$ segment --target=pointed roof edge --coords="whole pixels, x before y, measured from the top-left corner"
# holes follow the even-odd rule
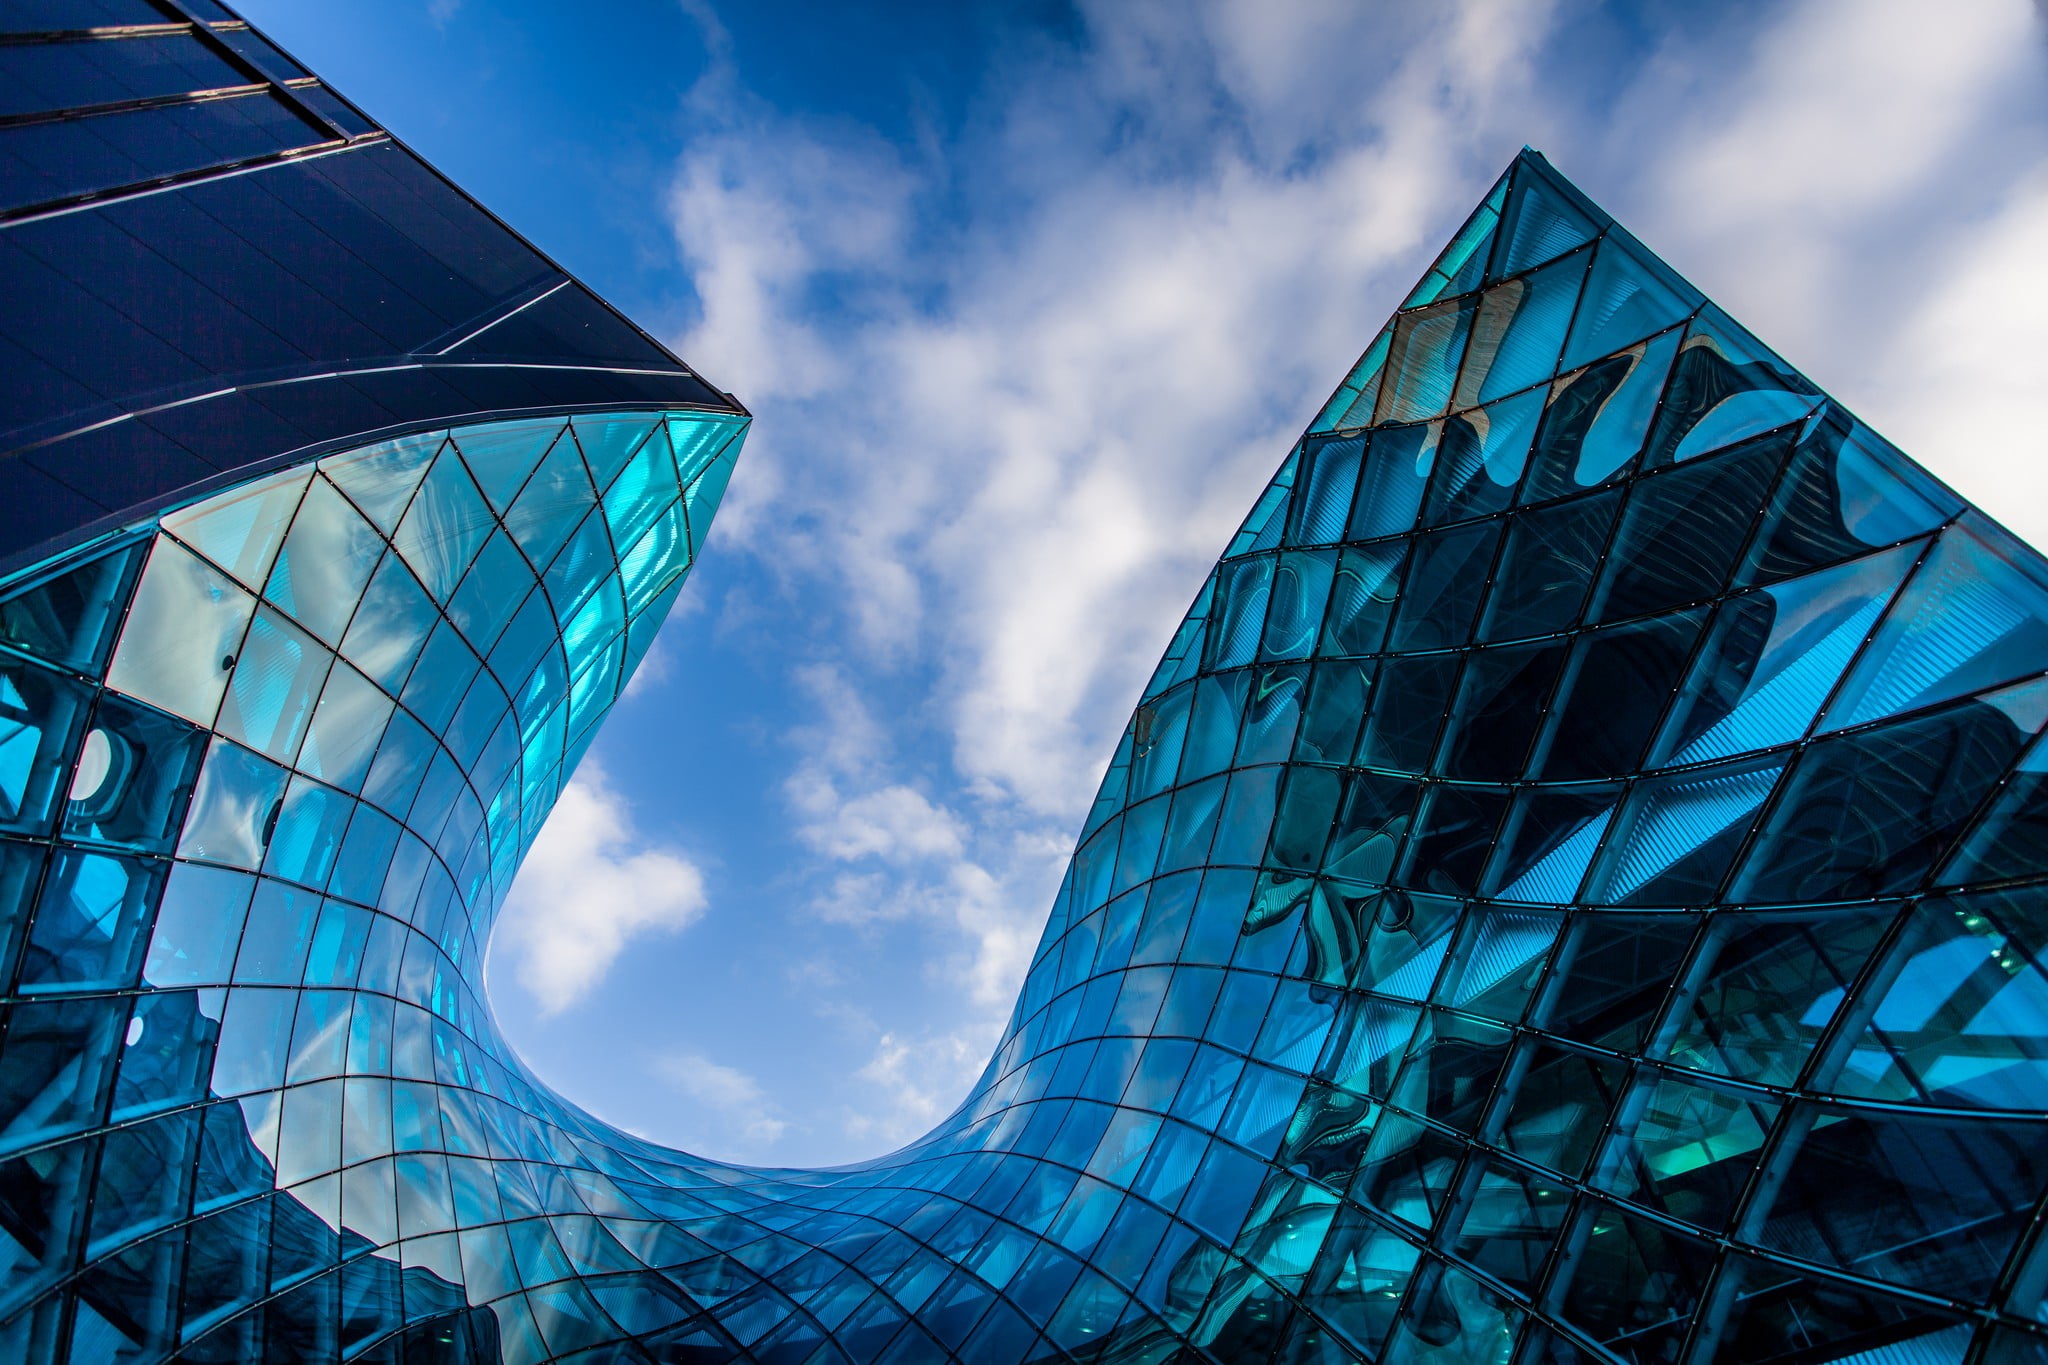
[[[1417,297],[1475,222],[1490,211],[1505,222],[1516,196],[1534,182],[1553,194],[1596,227],[1594,238],[1616,239],[1643,263],[1654,267],[1701,301],[1695,314],[1712,314],[1716,330],[1776,365],[1819,396],[1877,447],[1866,453],[1898,478],[1929,484],[1963,509],[1955,515],[1977,517],[2014,543],[2031,551],[2043,575],[2048,577],[2048,552],[2036,547],[1869,424],[1835,396],[1763,340],[1583,192],[1538,149],[1525,143],[1509,162],[1403,302],[1391,314],[1298,439],[1371,424],[1340,420],[1361,403],[1370,414],[1395,325],[1403,313],[1437,302],[1441,294]],[[1492,262],[1475,289],[1548,262],[1533,259],[1514,271],[1498,272]],[[1489,245],[1489,256],[1496,254],[1497,241]]]

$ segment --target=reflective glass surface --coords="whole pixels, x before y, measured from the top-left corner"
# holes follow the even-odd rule
[[[15,578],[0,598],[0,947],[0,1353],[17,1359],[510,1361],[1953,1362],[2043,1358],[2048,1172],[2048,972],[2040,734],[2048,720],[2048,569],[1726,319],[1531,153],[1520,157],[1286,460],[1196,600],[1122,734],[997,1053],[952,1116],[895,1155],[832,1171],[758,1170],[710,1162],[614,1131],[539,1087],[497,1036],[481,994],[482,946],[518,858],[681,582],[735,455],[742,418],[655,410],[457,427],[339,453],[178,509],[107,549]]]

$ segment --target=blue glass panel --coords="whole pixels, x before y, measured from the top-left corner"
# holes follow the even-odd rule
[[[1463,407],[1489,402],[1553,377],[1567,328],[1571,326],[1590,253],[1578,253],[1567,259],[1492,287],[1482,296],[1454,406]]]
[[[310,477],[305,470],[291,470],[267,478],[164,518],[161,525],[190,547],[245,585],[261,585],[266,579]]]
[[[433,462],[392,538],[394,546],[436,601],[446,601],[492,528],[492,514],[460,460],[443,456]]]
[[[217,737],[210,746],[195,788],[178,847],[179,856],[253,869],[259,866],[280,814],[288,773],[255,753]]]
[[[264,595],[319,637],[331,643],[340,641],[383,551],[383,544],[371,527],[326,479],[311,480],[265,586]]]
[[[397,438],[364,449],[331,456],[319,462],[319,468],[382,533],[390,535],[397,527],[435,455],[446,443],[445,433],[431,432]]]
[[[119,611],[127,596],[129,578],[137,566],[145,546],[133,544],[26,586],[17,586],[0,595],[0,643],[55,664],[89,674],[101,673],[120,620]]]
[[[565,429],[560,419],[546,418],[523,421],[498,423],[462,430],[454,442],[465,464],[493,509],[504,516],[526,482]]]
[[[1375,416],[1377,422],[1412,422],[1436,416],[1448,409],[1465,350],[1475,311],[1474,300],[1466,298],[1428,307],[1401,316],[1396,323],[1386,368],[1387,374]]]
[[[159,538],[154,544],[107,674],[107,685],[201,725],[212,724],[254,606],[254,598],[169,538]]]
[[[1507,506],[1522,475],[1545,395],[1540,387],[1494,403],[1488,407],[1450,417],[1442,427],[1424,519],[1426,524],[1438,524],[1497,511]]]
[[[374,573],[341,650],[342,656],[388,692],[397,692],[437,619],[433,604],[398,554],[387,553]]]
[[[1830,706],[1822,728],[1830,730],[1921,707],[2048,668],[2048,588],[2027,552],[1996,528],[1981,520],[1952,527],[1937,540]],[[2013,566],[2012,571],[1986,574],[1985,562]]]
[[[64,990],[118,989],[134,985],[165,868],[162,862],[65,850],[52,857],[19,972],[17,989],[24,994]]]
[[[1572,335],[1562,362],[1565,369],[1573,369],[1599,357],[1623,350],[1686,319],[1703,300],[1668,269],[1623,234],[1611,234],[1601,240],[1572,325]]]
[[[284,763],[295,761],[333,657],[310,636],[267,607],[259,606],[254,614],[231,676],[216,725],[221,732]]]
[[[1496,237],[1492,262],[1487,272],[1489,280],[1511,276],[1563,254],[1595,237],[1604,225],[1590,216],[1576,192],[1536,170],[1526,158],[1513,169],[1513,184],[1502,210],[1502,222]]]

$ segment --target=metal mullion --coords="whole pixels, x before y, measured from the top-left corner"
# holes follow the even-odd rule
[[[1726,905],[1736,878],[1747,870],[1747,861],[1756,850],[1758,839],[1770,824],[1790,788],[1790,779],[1801,757],[1820,737],[1816,729],[1827,717],[1845,684],[1864,662],[1867,649],[1906,598],[1930,553],[1957,520],[1953,517],[1926,539],[1915,561],[1826,694],[1819,708],[1800,736],[1778,751],[1785,755],[1785,762],[1764,801],[1760,804],[1747,831],[1714,890],[1713,903],[1717,906]]]
[[[1673,707],[1683,695],[1706,651],[1724,604],[1739,593],[1725,590],[1722,595],[1633,619],[1647,621],[1704,606],[1710,609],[1677,674],[1677,680],[1664,699],[1655,723],[1650,729],[1640,763],[1644,761],[1670,725]],[[1609,825],[1589,860],[1574,899],[1565,907],[1567,923],[1561,927],[1559,938],[1562,942],[1567,933],[1574,933],[1572,944],[1575,953],[1577,921],[1600,912],[1576,897],[1586,893],[1613,831],[1613,819],[1641,779],[1644,771],[1640,766],[1634,772],[1621,774],[1622,788],[1609,815]],[[1648,472],[1640,470],[1622,485],[1624,491],[1608,533],[1608,540],[1597,561],[1604,573],[1638,488]],[[1740,564],[1759,536],[1789,460],[1779,470],[1739,549],[1736,562]],[[1667,989],[1636,1058],[1646,1056],[1674,1015],[1673,992]],[[1544,732],[1574,660],[1568,657],[1549,698],[1527,761],[1533,761],[1539,745],[1548,737]],[[1543,968],[1543,979],[1531,996],[1532,1005],[1553,987],[1568,958],[1560,951]],[[1704,915],[1673,978],[1673,984],[1684,977],[1701,949],[1708,923]],[[1589,582],[1587,601],[1581,609],[1581,624],[1573,628],[1572,649],[1575,654],[1580,642],[1597,634],[1604,627],[1583,625],[1584,615],[1590,608],[1594,584]],[[1648,424],[1653,431],[1665,401],[1661,392]],[[1723,908],[1723,900],[1718,896],[1700,909],[1708,914]]]
[[[0,229],[19,223],[39,221],[127,200],[178,190],[195,184],[249,174],[390,141],[387,134],[377,132],[350,138],[321,142],[123,185],[64,197],[0,212]]]
[[[209,51],[235,69],[272,89],[294,114],[317,130],[325,130],[332,136],[347,139],[347,132],[306,104],[295,87],[273,78],[219,36],[224,32],[246,32],[282,56],[283,50],[239,17],[217,23],[201,22],[186,6],[185,0],[155,0],[159,7],[169,4],[187,16],[191,33]]]
[[[32,30],[0,32],[0,47],[40,45],[59,43],[167,36],[190,32],[200,25],[189,21],[168,21],[150,24],[105,25],[76,29]]]
[[[110,101],[88,105],[4,115],[0,115],[0,130],[86,119],[129,112],[212,102],[264,93],[272,89],[268,83],[251,83],[238,85],[207,88],[193,91]]]
[[[1693,673],[1704,654],[1724,604],[1747,590],[1727,590],[1717,596],[1706,598],[1660,613],[1656,612],[1610,624],[1619,625],[1632,621],[1645,621],[1674,612],[1704,606],[1712,608],[1681,669],[1672,691],[1665,699],[1657,721],[1646,741],[1645,755],[1660,741],[1671,722],[1672,708],[1691,681]],[[1589,583],[1586,603],[1581,608],[1581,625],[1574,628],[1578,633],[1574,639],[1583,638],[1601,627],[1583,625],[1586,613],[1591,612],[1593,593],[1613,555],[1615,543],[1637,494],[1637,489],[1650,471],[1640,469],[1621,484],[1622,496],[1609,530],[1608,538],[1597,561],[1602,573]],[[1614,833],[1613,818],[1644,779],[1645,769],[1639,768],[1633,772],[1620,775],[1622,787],[1610,814],[1610,823],[1589,861],[1576,892],[1583,896],[1589,891],[1592,877],[1610,848],[1609,841]],[[1775,496],[1790,459],[1779,469],[1766,496],[1765,504],[1753,516],[1752,523],[1738,552],[1737,561],[1738,566],[1754,544],[1767,517],[1771,501]],[[1729,880],[1747,848],[1746,842],[1712,896],[1702,908],[1710,910],[1723,908]],[[1669,388],[1668,374],[1665,387],[1651,413],[1647,431],[1654,432],[1663,411]],[[1586,908],[1575,896],[1572,906],[1575,911]],[[1539,729],[1537,744],[1547,736]]]
[[[1418,780],[1417,809],[1426,801],[1434,805],[1434,792],[1448,781],[1436,772],[1437,762],[1470,669],[1471,657],[1481,648],[1476,637],[1497,576],[1508,538],[1506,518],[1503,513],[1495,518],[1499,524],[1466,643],[1443,650],[1388,652],[1394,630],[1399,626],[1403,615],[1400,597],[1389,621],[1375,671],[1373,694],[1375,702],[1383,683],[1384,664],[1390,660],[1442,653],[1453,654],[1457,660],[1456,673],[1447,690],[1445,710],[1438,720],[1420,772],[1409,775]],[[1391,873],[1403,867],[1417,836],[1417,822],[1411,820],[1388,864]],[[1407,544],[1402,571],[1402,597],[1409,588],[1408,571],[1415,564],[1415,542],[1428,533],[1413,527],[1406,535]],[[1493,827],[1495,840],[1511,809],[1513,789],[1509,784],[1483,784],[1507,789],[1510,800]],[[1476,890],[1456,897],[1468,908],[1471,902],[1480,898]],[[1483,861],[1476,877],[1483,879],[1487,864]],[[1358,742],[1363,743],[1364,733],[1362,726]],[[1367,719],[1374,713],[1368,708]]]

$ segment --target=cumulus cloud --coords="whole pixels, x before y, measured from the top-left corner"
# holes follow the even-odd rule
[[[926,1132],[962,1100],[987,1058],[987,1049],[966,1034],[948,1033],[916,1040],[886,1033],[878,1040],[873,1058],[857,1072],[858,1079],[870,1089],[871,1101],[847,1120],[848,1137],[881,1150],[900,1144]]]
[[[507,897],[493,944],[520,983],[539,1001],[544,1014],[558,1014],[588,995],[633,940],[683,929],[702,914],[706,901],[701,870],[677,849],[649,841],[635,829],[629,808],[596,764],[587,761],[564,791],[526,858]]]
[[[734,1067],[713,1061],[694,1052],[682,1051],[658,1057],[652,1066],[657,1076],[699,1107],[694,1132],[688,1135],[693,1149],[714,1155],[720,1149],[755,1152],[778,1141],[788,1128],[754,1077]]]

